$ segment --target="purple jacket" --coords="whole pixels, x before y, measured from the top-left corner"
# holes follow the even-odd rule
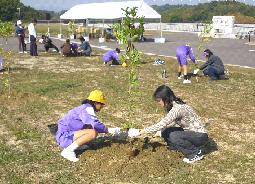
[[[191,47],[190,46],[182,45],[178,47],[177,46],[176,53],[176,57],[179,58],[177,57],[182,58],[186,58],[186,57],[188,54],[190,58],[195,64],[195,60],[196,60]]]
[[[63,133],[64,132],[76,131],[84,129],[84,126],[87,125],[91,125],[93,129],[94,129],[99,133],[107,133],[108,131],[107,127],[102,123],[98,120],[95,114],[93,107],[89,104],[83,104],[80,106],[76,107],[72,109],[66,114],[58,121],[58,130],[56,134],[59,135]],[[58,140],[58,138],[60,136],[56,136]],[[56,141],[59,142],[59,140]]]
[[[104,62],[108,62],[112,60],[118,60],[118,55],[116,50],[112,50],[107,52],[103,55],[103,58]]]
[[[78,48],[78,44],[74,43],[71,43],[71,48],[72,50],[76,50]]]

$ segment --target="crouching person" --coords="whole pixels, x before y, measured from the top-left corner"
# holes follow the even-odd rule
[[[204,52],[204,55],[206,59],[206,61],[203,65],[199,67],[199,69],[194,70],[194,74],[195,74],[200,70],[202,70],[204,74],[204,75],[208,76],[211,80],[221,80],[226,79],[225,72],[225,68],[223,63],[220,57],[214,55],[212,51],[208,49],[207,48]]]
[[[48,52],[50,48],[53,48],[57,51],[55,52],[59,52],[59,51],[58,47],[54,45],[52,41],[49,37],[50,36],[42,35],[42,42],[44,45],[45,51]]]
[[[114,49],[116,50],[111,50],[106,52],[103,56],[103,60],[105,65],[111,61],[112,63],[112,65],[120,65],[120,63],[118,58],[119,52],[120,54],[120,49],[118,48]]]
[[[78,53],[83,56],[91,56],[92,50],[92,49],[89,42],[87,40],[86,42],[83,36],[82,36],[79,38],[81,42],[81,44],[78,48]]]
[[[161,121],[144,129],[140,131],[140,134],[145,134],[154,133],[160,131],[162,136],[168,144],[169,148],[175,150],[179,151],[183,153],[185,157],[183,161],[187,163],[192,163],[199,160],[203,159],[203,155],[202,151],[200,147],[206,144],[208,140],[208,136],[207,131],[203,123],[193,109],[179,98],[174,95],[173,91],[167,86],[163,85],[158,87],[154,93],[153,98],[166,110],[167,114]],[[175,127],[176,124],[180,127]]]
[[[104,106],[106,101],[103,92],[99,90],[93,90],[87,98],[87,99],[83,101],[81,105],[72,109],[65,114],[58,122],[58,130],[56,134],[56,138],[57,142],[62,149],[61,156],[62,156],[70,161],[75,162],[79,160],[76,156],[75,151],[78,147],[88,143],[93,140],[97,137],[98,133],[108,133],[108,128],[101,122],[97,118],[94,112],[99,112]]]

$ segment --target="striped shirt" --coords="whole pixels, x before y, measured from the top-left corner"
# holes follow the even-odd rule
[[[175,102],[173,102],[173,106],[172,108],[164,118],[159,122],[151,126],[144,129],[145,132],[148,133],[153,133],[157,131],[161,130],[164,128],[176,125],[178,125],[186,131],[191,131],[203,133],[207,133],[207,131],[204,126],[198,115],[197,115],[191,107],[186,104],[178,104]]]

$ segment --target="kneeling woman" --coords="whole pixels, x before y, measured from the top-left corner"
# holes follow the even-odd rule
[[[200,66],[199,70],[203,70],[204,75],[209,76],[210,79],[213,80],[219,80],[226,79],[225,76],[224,72],[225,70],[224,65],[220,57],[214,55],[212,51],[208,49],[207,48],[204,52],[204,56],[205,56],[207,61],[201,66]]]
[[[108,133],[108,128],[102,123],[96,117],[95,113],[101,110],[104,106],[106,101],[103,92],[99,90],[95,90],[90,93],[87,99],[83,101],[81,105],[72,109],[66,114],[58,122],[58,130],[56,134],[56,140],[60,147],[64,148],[61,154],[63,157],[71,161],[75,162],[79,160],[76,156],[74,151],[80,146],[85,144],[97,138],[98,133]]]
[[[176,97],[172,90],[168,86],[162,85],[157,88],[153,96],[156,101],[166,110],[167,114],[160,122],[144,129],[140,131],[140,134],[153,133],[160,131],[162,136],[165,140],[170,148],[174,149],[183,153],[185,157],[183,161],[187,163],[191,163],[202,159],[203,155],[199,147],[203,145],[208,141],[208,136],[207,131],[204,126],[199,117],[194,111],[191,107],[184,103],[180,98]],[[179,127],[171,127],[175,125],[179,125]]]

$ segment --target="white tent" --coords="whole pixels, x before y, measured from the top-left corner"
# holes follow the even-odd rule
[[[73,7],[62,15],[61,14],[60,19],[71,19],[75,20],[80,19],[103,19],[101,20],[108,19],[116,19],[125,17],[124,12],[120,9],[125,9],[128,7],[132,8],[133,7],[138,7],[137,14],[138,17],[144,16],[145,18],[152,19],[161,19],[161,15],[159,14],[152,8],[142,0],[138,1],[134,1],[114,2],[94,3],[84,4],[80,4]]]

